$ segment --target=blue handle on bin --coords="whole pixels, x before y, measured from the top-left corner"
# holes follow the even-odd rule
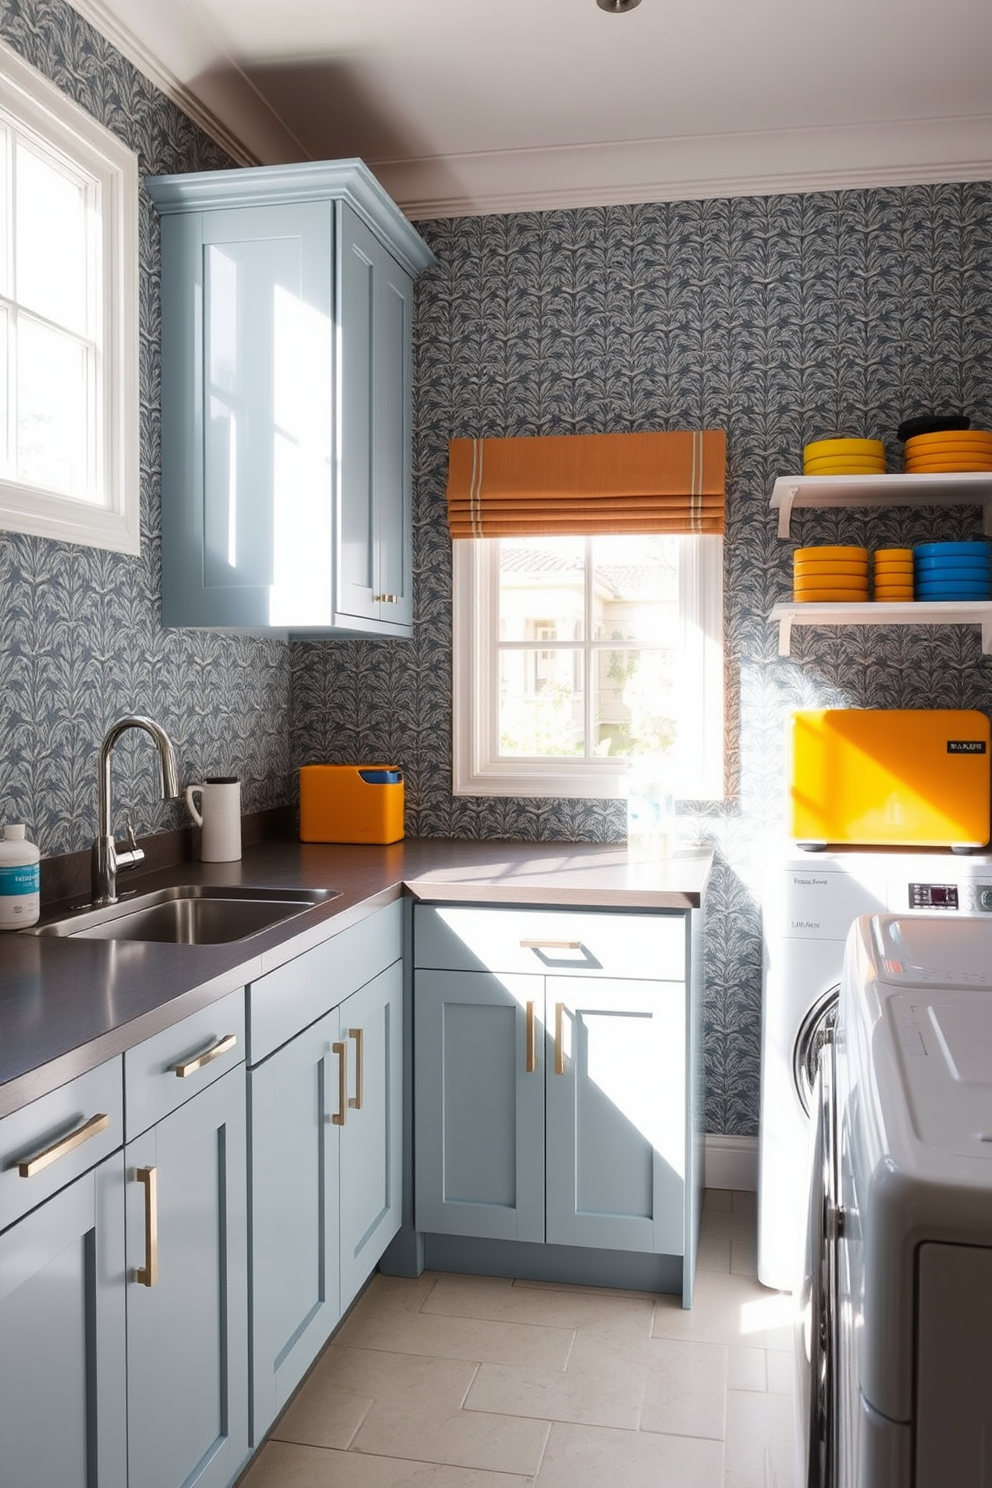
[[[401,782],[403,778],[402,771],[397,769],[360,769],[358,773],[363,781],[374,784],[393,784]]]

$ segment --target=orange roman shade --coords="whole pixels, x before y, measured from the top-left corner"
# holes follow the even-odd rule
[[[449,445],[448,510],[451,538],[603,533],[722,533],[724,529],[726,442],[723,430],[708,430],[502,438],[452,439]]]

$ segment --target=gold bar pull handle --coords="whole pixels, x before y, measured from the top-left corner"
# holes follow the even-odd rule
[[[180,1078],[185,1078],[201,1069],[209,1063],[225,1054],[235,1047],[237,1043],[237,1034],[231,1034],[224,1036],[208,1049],[191,1060],[177,1064],[172,1067],[174,1074]]]
[[[338,1110],[331,1115],[331,1122],[336,1125],[343,1126],[346,1120],[348,1103],[347,1088],[347,1051],[345,1042],[333,1042],[330,1049],[338,1058]]]
[[[385,594],[377,594],[373,595],[373,601],[376,602],[390,604],[398,604],[400,595],[383,593]]]
[[[525,1072],[532,1073],[537,1069],[536,1046],[536,1029],[535,1006],[534,1000],[526,1002]]]
[[[348,1103],[350,1107],[361,1110],[363,1106],[364,1094],[364,1030],[352,1028],[349,1032],[349,1037],[355,1041],[356,1073],[355,1096],[349,1099]]]
[[[581,941],[566,941],[526,939],[519,942],[521,948],[540,950],[581,950],[582,946]]]
[[[145,1267],[137,1268],[134,1279],[143,1286],[152,1287],[157,1283],[158,1275],[157,1175],[157,1167],[142,1167],[135,1170],[135,1178],[145,1187]]]
[[[99,1113],[50,1146],[18,1163],[18,1175],[29,1179],[48,1166],[107,1128],[110,1122],[109,1114]]]
[[[556,1006],[555,1019],[555,1075],[564,1075],[566,1071],[564,1040],[564,1022],[565,1006],[564,1002],[557,1002]]]

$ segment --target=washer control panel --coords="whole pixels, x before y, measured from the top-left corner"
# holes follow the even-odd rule
[[[982,882],[967,879],[959,883],[937,882],[909,882],[906,908],[935,912],[992,913],[992,881]]]

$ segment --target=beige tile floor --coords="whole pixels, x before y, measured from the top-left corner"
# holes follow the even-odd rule
[[[712,1189],[706,1194],[694,1307],[686,1312],[675,1297],[435,1273],[412,1280],[376,1276],[322,1354],[243,1479],[239,1488],[621,1488],[792,1488],[791,1300],[757,1283],[755,1195]]]

